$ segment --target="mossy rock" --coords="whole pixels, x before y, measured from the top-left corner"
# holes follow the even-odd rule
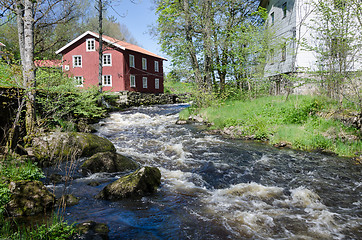
[[[109,239],[108,235],[109,231],[109,229],[107,225],[103,223],[98,223],[93,221],[89,221],[87,222],[81,223],[76,226],[76,230],[78,233],[78,237],[74,238],[76,239],[89,240],[98,239],[103,240],[107,240]]]
[[[32,152],[34,156],[38,159],[42,166],[52,165],[60,161],[73,160],[79,157],[88,157],[93,155],[99,152],[115,152],[116,150],[114,146],[110,141],[106,139],[90,133],[60,132],[50,132],[34,138],[32,142]]]
[[[159,169],[155,167],[143,167],[135,172],[125,176],[106,186],[96,197],[97,198],[108,200],[117,200],[129,197],[140,197],[156,192],[161,182],[161,174]]]
[[[8,185],[11,192],[11,199],[9,203],[5,206],[6,210],[5,212],[10,216],[30,216],[39,214],[43,214],[48,210],[52,209],[55,203],[55,196],[46,189],[42,182],[38,181],[27,181],[24,180],[20,181],[12,182]]]
[[[78,204],[79,202],[79,198],[74,196],[75,195],[69,194],[61,196],[58,200],[57,198],[57,206],[63,206],[65,205],[67,207],[73,206]]]
[[[120,154],[112,152],[100,152],[102,153],[97,153],[84,162],[81,168],[84,175],[88,174],[89,173],[106,172],[110,173],[117,172],[121,172],[126,171],[135,170],[139,167],[137,163],[136,163],[132,160]]]

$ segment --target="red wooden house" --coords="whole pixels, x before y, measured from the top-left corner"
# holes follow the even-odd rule
[[[103,90],[116,92],[123,91],[134,91],[148,93],[163,93],[164,89],[163,84],[163,60],[167,60],[138,46],[103,35],[103,43],[105,47],[103,53],[103,73],[102,80]],[[62,67],[63,71],[67,72],[76,79],[77,85],[84,88],[94,85],[98,86],[99,60],[98,48],[99,44],[99,35],[93,32],[87,31],[57,51],[56,54],[62,54]]]

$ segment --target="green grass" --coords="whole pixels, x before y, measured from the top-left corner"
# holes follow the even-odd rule
[[[302,96],[290,96],[287,102],[283,96],[274,96],[264,97],[250,101],[228,101],[223,103],[215,104],[210,107],[196,110],[202,117],[208,121],[214,123],[213,128],[218,129],[223,129],[232,126],[236,126],[237,134],[241,137],[246,136],[250,136],[258,140],[269,140],[271,144],[282,142],[287,142],[294,148],[304,150],[319,150],[330,151],[342,156],[354,156],[356,152],[362,153],[362,143],[360,133],[355,129],[344,125],[340,122],[332,119],[325,119],[317,116],[317,112],[327,112],[336,107],[335,103],[325,98],[314,96]],[[187,109],[180,113],[180,119],[186,119],[196,109]]]
[[[44,177],[43,171],[29,160],[20,160],[9,156],[5,159],[0,159],[0,239],[33,239],[53,239],[61,240],[69,239],[74,235],[75,229],[73,225],[69,225],[60,218],[56,217],[52,218],[49,222],[39,225],[19,224],[14,220],[10,218],[4,218],[4,208],[11,198],[11,192],[8,186],[10,181],[27,180],[38,180]]]
[[[165,90],[164,91],[165,93],[176,94],[180,94],[191,93],[195,91],[195,85],[191,83],[182,82],[166,81],[165,80],[164,86]]]

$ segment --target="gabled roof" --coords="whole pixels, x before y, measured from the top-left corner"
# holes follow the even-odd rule
[[[141,53],[147,55],[162,59],[162,60],[166,60],[168,59],[159,56],[136,45],[132,44],[104,35],[102,35],[102,40],[107,43],[117,48],[124,50],[129,50]],[[87,31],[63,47],[56,51],[56,55],[61,53],[66,49],[87,35],[91,35],[95,38],[99,39],[99,35],[100,34],[89,31]]]

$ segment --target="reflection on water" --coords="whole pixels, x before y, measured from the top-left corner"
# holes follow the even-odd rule
[[[99,200],[93,198],[103,187],[123,174],[94,174],[84,178],[78,175],[67,190],[81,198],[80,204],[67,209],[67,219],[79,222],[90,220],[107,223],[111,230],[110,235],[111,239],[343,239],[362,239],[362,231],[361,190],[362,186],[361,167],[350,160],[318,154],[276,149],[261,143],[224,139],[220,136],[208,135],[202,132],[203,126],[195,125],[175,125],[179,111],[185,105],[164,105],[166,106],[142,107],[119,113],[112,113],[110,117],[97,124],[98,134],[111,140],[115,145],[118,152],[132,158],[141,164],[159,167],[162,174],[162,186],[156,194],[138,199],[131,199],[114,202]],[[94,180],[101,182],[99,186],[93,187],[86,184]],[[63,186],[59,184],[56,188],[60,192]]]

